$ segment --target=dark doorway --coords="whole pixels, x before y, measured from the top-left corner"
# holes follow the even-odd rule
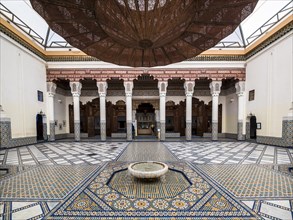
[[[37,141],[42,140],[44,140],[43,133],[43,116],[41,114],[37,114],[36,119],[37,135]]]
[[[256,139],[256,133],[257,125],[256,118],[255,116],[251,116],[250,121],[250,139]]]

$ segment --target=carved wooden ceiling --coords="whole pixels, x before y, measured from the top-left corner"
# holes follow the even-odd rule
[[[245,18],[253,12],[258,0],[153,0],[43,0],[30,0],[33,7],[47,22],[51,29],[62,37],[73,46],[92,56],[104,61],[124,66],[143,67],[161,66],[182,61],[193,57],[214,46],[224,38],[232,33]]]

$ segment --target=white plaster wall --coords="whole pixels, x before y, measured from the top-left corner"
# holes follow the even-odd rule
[[[261,122],[262,127],[261,130],[257,130],[257,135],[263,136],[282,137],[282,117],[287,115],[293,99],[293,70],[292,66],[293,54],[293,33],[291,32],[261,52],[254,56],[247,62],[246,77],[246,91],[247,95],[246,102],[246,114],[252,113],[257,117],[257,122]],[[248,101],[248,92],[251,90],[255,90],[255,101]]]
[[[187,96],[171,96],[173,97],[169,96],[166,96],[166,102],[171,101],[172,101],[177,105],[178,103],[179,105],[181,101],[185,101],[186,97]]]
[[[87,103],[88,102],[92,102],[93,99],[99,98],[99,96],[94,97],[96,96],[80,96],[80,103],[81,101],[83,105]],[[72,97],[70,97],[71,99],[71,101],[72,103],[69,104],[73,104],[73,101]]]
[[[108,102],[109,101],[113,104],[115,105],[117,102],[122,100],[122,101],[126,102],[125,96],[108,96],[110,97],[106,97],[106,101]]]
[[[29,51],[1,33],[0,38],[0,57],[1,55],[0,64],[0,103],[7,114],[10,116],[11,120],[12,138],[27,137],[36,136],[36,116],[41,110],[46,114],[46,73],[45,62],[40,59]],[[37,92],[38,90],[43,92],[44,102],[39,102],[37,98]]]
[[[55,125],[55,134],[62,134],[67,133],[67,131],[66,127],[67,127],[69,122],[69,118],[67,118],[66,109],[66,97],[62,95],[58,94],[55,95],[54,104],[54,114],[55,120],[59,121],[58,122],[56,127]],[[65,126],[63,126],[63,122],[65,119]],[[60,124],[61,124],[62,129],[59,128]]]
[[[225,108],[225,111],[223,111],[223,116],[222,120],[224,125],[222,131],[224,133],[228,133],[237,134],[238,115],[238,98],[236,94],[234,94],[236,93],[225,96],[225,100],[223,100],[223,108]]]
[[[204,105],[205,103],[207,105],[211,100],[212,102],[212,96],[192,96],[195,98],[199,99],[200,101],[204,101]]]

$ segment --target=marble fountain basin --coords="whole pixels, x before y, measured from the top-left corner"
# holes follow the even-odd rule
[[[137,178],[142,179],[155,179],[160,177],[165,174],[168,170],[168,166],[165,163],[153,161],[146,161],[144,162],[140,162],[132,163],[128,166],[128,170],[131,175]]]

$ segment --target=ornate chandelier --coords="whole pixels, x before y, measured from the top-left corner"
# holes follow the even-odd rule
[[[253,10],[258,0],[144,0],[30,0],[34,9],[46,20],[51,29],[66,39],[67,42],[89,55],[104,61],[120,65],[138,67],[148,67],[165,65],[182,61],[195,56],[208,49],[214,46],[224,38],[232,33],[236,28]]]

